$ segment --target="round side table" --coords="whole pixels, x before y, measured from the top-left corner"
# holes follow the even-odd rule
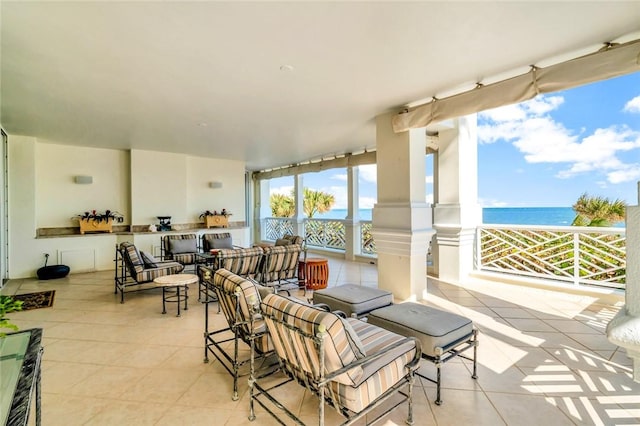
[[[187,299],[188,301],[188,285],[198,283],[199,279],[197,275],[191,274],[172,274],[155,278],[154,282],[157,287],[162,287],[163,293],[162,297],[163,307],[162,314],[166,314],[166,303],[177,303],[177,316],[180,317],[180,305],[183,300],[184,302],[184,310],[188,310]],[[176,292],[171,291],[172,289]]]
[[[298,272],[301,285],[304,284],[306,289],[313,290],[323,289],[327,287],[329,274],[328,259],[322,258],[308,258],[304,260],[299,261],[299,268]]]

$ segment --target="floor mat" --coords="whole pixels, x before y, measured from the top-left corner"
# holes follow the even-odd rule
[[[49,291],[29,293],[25,294],[21,294],[12,296],[14,300],[23,301],[22,310],[29,310],[34,309],[45,308],[53,306],[54,298],[55,294],[55,290],[49,290]]]

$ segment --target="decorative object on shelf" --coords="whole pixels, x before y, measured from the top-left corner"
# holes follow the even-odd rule
[[[216,227],[228,227],[229,225],[228,217],[233,215],[223,208],[219,214],[215,209],[212,213],[210,210],[207,210],[198,217],[204,220],[205,224],[207,228]]]
[[[95,210],[83,212],[84,214],[75,216],[73,219],[78,219],[80,226],[80,233],[84,234],[87,232],[107,232],[111,233],[113,222],[121,223],[124,219],[123,215],[115,211],[107,210],[103,213],[98,212]]]
[[[150,224],[148,228],[148,231],[151,232],[156,232],[157,230],[156,225],[152,224]]]
[[[157,217],[160,222],[160,223],[157,227],[158,232],[159,231],[170,231],[172,230],[171,225],[171,216],[157,216]]]

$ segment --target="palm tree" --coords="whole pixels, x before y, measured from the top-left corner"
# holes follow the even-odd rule
[[[320,191],[312,190],[308,188],[304,188],[304,213],[308,218],[312,218],[317,213],[323,214],[331,209],[335,202],[335,197],[331,194]]]
[[[272,194],[270,197],[270,205],[273,217],[292,217],[295,212],[295,202],[294,197],[282,194]]]
[[[586,193],[583,193],[572,207],[577,214],[571,226],[608,227],[615,223],[624,221],[626,204],[624,201],[618,199],[611,201],[607,198],[596,196],[590,196]]]
[[[331,194],[320,191],[312,190],[308,188],[304,188],[304,199],[303,204],[304,214],[309,218],[313,218],[314,214],[324,213],[330,210],[335,203],[335,197]],[[272,194],[270,198],[270,206],[274,217],[292,217],[295,212],[295,203],[293,191],[291,195],[277,194]]]

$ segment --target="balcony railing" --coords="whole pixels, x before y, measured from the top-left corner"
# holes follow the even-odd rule
[[[304,219],[304,235],[307,246],[324,249],[339,250],[346,250],[346,245],[345,220],[333,219]],[[290,218],[278,218],[272,217],[265,219],[265,239],[273,241],[287,234],[296,234],[294,224],[294,220]],[[375,242],[372,237],[371,230],[372,225],[371,221],[360,221],[361,243],[361,253],[368,255],[375,255]]]
[[[482,225],[477,227],[476,269],[481,270],[567,282],[577,285],[594,285],[624,289],[626,281],[626,228],[552,227],[526,225],[502,226]],[[346,250],[345,220],[327,219],[304,219],[304,235],[308,246],[317,248],[335,250]],[[265,239],[274,241],[286,234],[294,234],[295,224],[291,218],[265,218]],[[376,255],[376,245],[371,233],[372,221],[360,221],[361,255]]]
[[[576,285],[583,284],[620,288],[624,288],[626,280],[626,228],[557,227],[535,226],[496,226],[484,225],[477,228],[477,246],[476,251],[477,269],[485,271],[503,272],[520,275],[569,282]]]

